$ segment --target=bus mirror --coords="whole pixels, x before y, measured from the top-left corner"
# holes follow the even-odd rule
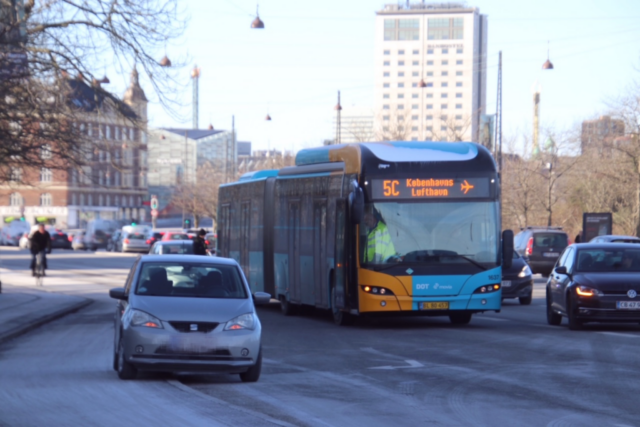
[[[363,191],[360,187],[356,187],[349,195],[349,203],[351,220],[352,224],[357,225],[361,223],[363,218],[364,212],[364,195]]]
[[[511,268],[513,259],[514,245],[514,234],[512,230],[504,230],[502,234],[502,264],[503,270]]]

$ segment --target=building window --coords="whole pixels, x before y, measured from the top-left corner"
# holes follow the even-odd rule
[[[419,72],[415,71],[413,73],[412,71],[412,75],[413,77],[417,77],[419,76]]]
[[[129,131],[129,138],[131,141],[135,141],[135,128],[130,128]]]
[[[448,98],[448,94],[446,93],[441,93],[441,98]]]
[[[441,104],[441,109],[447,109],[448,107],[448,105],[446,104]]]
[[[432,120],[433,118],[433,116],[431,115],[427,115],[426,118],[426,120]]]
[[[463,83],[461,82],[456,82],[456,87],[462,87],[463,85]]]
[[[384,72],[383,75],[383,77],[389,77],[390,75],[390,73],[388,72]]]
[[[404,105],[401,104],[397,106],[397,109],[402,110],[400,109],[404,109]]]
[[[417,98],[420,96],[416,93],[414,93],[413,95],[412,93],[412,98]]]
[[[77,196],[74,192],[71,196],[71,203],[74,207],[75,206],[77,205]]]
[[[441,131],[445,131],[447,130],[447,126],[441,126],[440,129]]]
[[[418,104],[413,104],[412,107],[412,109],[417,110],[419,108]]]
[[[414,136],[414,137],[411,138],[411,141],[418,141],[418,138]]]
[[[455,118],[457,120],[462,120],[462,115],[456,115]]]
[[[389,127],[383,127],[383,131],[389,131]]]
[[[443,48],[442,50],[442,54],[448,54],[449,52],[447,48]]]
[[[46,160],[48,160],[52,158],[52,152],[51,145],[47,144],[46,144],[41,147],[41,159]]]
[[[432,77],[433,75],[433,71],[428,71],[426,74],[427,77]]]
[[[457,48],[456,53],[458,54],[462,54],[463,52],[463,48]]]
[[[89,206],[93,206],[93,198],[92,194],[89,194],[87,197],[87,205]]]
[[[120,132],[120,128],[116,126],[115,128],[114,126],[115,133],[114,138],[115,140],[119,140],[121,139]]]
[[[428,109],[433,109],[433,105],[431,104],[427,104],[426,107]]]
[[[383,88],[388,88],[390,87],[389,83],[383,83]]]
[[[461,39],[463,38],[463,18],[430,18],[428,21],[427,40],[438,40]]]
[[[446,82],[442,82],[441,85],[441,87],[448,87],[448,83]]]
[[[413,88],[417,88],[418,87],[418,83],[417,82],[413,82],[412,85]]]
[[[10,206],[21,206],[24,204],[24,200],[20,193],[11,193],[9,198],[9,202]]]
[[[456,98],[462,98],[462,93],[456,93]]]
[[[383,99],[388,99],[389,98],[389,94],[383,94]]]
[[[432,126],[426,126],[426,130],[428,131],[432,131]]]
[[[22,169],[17,167],[11,167],[10,176],[10,181],[15,182],[21,182],[22,180]]]
[[[115,174],[115,186],[120,186],[121,184],[121,173],[116,171]]]
[[[433,65],[433,61],[432,60],[428,60],[426,63],[426,65],[430,66],[428,65]]]
[[[403,50],[399,50],[398,53],[400,55],[404,55],[405,53],[405,51]]]
[[[111,127],[108,125],[105,126],[106,135],[106,139],[111,139]]]
[[[123,127],[122,130],[122,140],[127,140],[127,128]]]
[[[120,200],[118,195],[115,195],[114,198],[114,206],[120,206]]]
[[[404,116],[401,116],[397,117],[397,120],[400,121],[404,121]]]
[[[434,54],[434,50],[432,49],[428,49],[427,52],[427,54]]]
[[[426,82],[426,87],[433,87],[433,83],[432,82],[428,82],[427,84]]]
[[[40,196],[40,206],[52,206],[52,197],[50,193],[42,193]]]
[[[413,55],[418,55],[419,54],[419,50],[413,50]]]
[[[462,109],[462,104],[456,104],[455,107],[457,109]]]
[[[417,115],[412,115],[411,119],[414,120],[418,120],[419,118],[419,116]]]
[[[398,88],[402,88],[406,87],[404,85],[404,83],[398,83]]]
[[[98,200],[98,206],[103,206],[104,200],[103,195],[99,195]]]
[[[448,65],[448,60],[443,60],[442,63],[442,65]]]
[[[390,66],[390,61],[384,61],[383,64],[385,66]]]
[[[463,61],[461,60],[457,60],[456,63],[456,65],[462,65],[463,63]]]
[[[404,77],[404,72],[398,72],[398,77]]]
[[[456,126],[455,129],[457,131],[462,131],[462,126]]]
[[[385,55],[390,55],[390,50],[384,50],[383,53]]]
[[[80,206],[84,206],[85,204],[85,198],[84,194],[80,194],[79,200],[80,200],[79,206],[80,204]]]
[[[461,71],[456,71],[456,76],[462,76],[463,74],[463,72]]]
[[[42,182],[51,182],[52,180],[52,173],[51,169],[47,168],[43,168],[41,169],[40,180]]]
[[[403,66],[405,65],[404,61],[398,61],[398,66]]]
[[[433,94],[431,93],[427,93],[426,96],[426,98],[433,98]]]
[[[106,199],[105,204],[107,206],[111,206],[111,200],[110,195],[106,195]]]
[[[101,186],[105,185],[104,184],[104,172],[100,170],[99,172],[98,170],[98,184]]]
[[[448,76],[448,72],[446,71],[442,71],[441,75],[444,76]]]
[[[390,105],[386,104],[384,106],[383,104],[383,109],[387,110],[391,108],[388,106]]]
[[[133,187],[133,177],[132,173],[128,172],[125,172],[123,178],[123,185],[126,187]]]
[[[428,142],[432,141],[432,137],[425,137],[425,141]]]
[[[446,115],[441,115],[440,118],[441,121],[445,121],[448,120],[448,116]]]
[[[135,197],[131,196],[129,198],[129,206],[133,207],[134,205],[135,207],[134,202],[134,198]]]
[[[403,40],[419,40],[419,19],[384,19],[384,41]]]
[[[390,116],[389,115],[385,115],[384,117],[383,115],[383,120],[387,121],[390,120]]]
[[[401,99],[405,98],[404,97],[404,94],[398,94],[398,98]]]

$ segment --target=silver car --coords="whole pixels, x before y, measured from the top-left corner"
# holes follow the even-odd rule
[[[129,232],[125,232],[123,235],[121,245],[121,252],[143,252],[148,253],[151,245],[150,241],[144,233],[140,231],[133,231]]]
[[[148,255],[139,257],[132,267],[124,288],[110,289],[110,296],[118,300],[115,319],[114,356],[113,366],[121,379],[134,379],[139,370],[194,373],[199,372],[216,372],[238,374],[243,382],[254,382],[259,379],[262,361],[261,342],[261,325],[253,304],[267,304],[270,300],[270,294],[257,292],[252,296],[244,274],[235,260],[225,258],[190,255]]]

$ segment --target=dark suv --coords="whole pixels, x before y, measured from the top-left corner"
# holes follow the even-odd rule
[[[538,273],[547,276],[550,274],[559,256],[568,245],[568,235],[559,227],[527,227],[515,236],[514,241],[515,250],[525,259],[534,274]]]

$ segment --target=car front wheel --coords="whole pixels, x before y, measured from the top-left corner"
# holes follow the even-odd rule
[[[562,320],[562,316],[559,314],[553,311],[549,295],[547,295],[546,300],[547,320],[549,325],[556,326],[560,325],[560,324]]]
[[[570,330],[581,330],[583,325],[582,320],[577,319],[576,313],[576,309],[573,307],[574,305],[569,296],[567,299],[568,303],[567,310],[567,315],[569,327]]]
[[[260,349],[256,362],[249,370],[243,373],[239,374],[242,382],[257,382],[259,378],[261,373],[262,359],[262,353],[261,349]]]
[[[530,294],[528,295],[523,297],[519,297],[519,301],[521,305],[530,305],[532,301],[532,294]]]
[[[137,369],[133,365],[129,363],[125,360],[123,340],[121,336],[119,343],[117,356],[118,358],[118,363],[117,372],[120,379],[127,380],[134,379],[137,375]]]

